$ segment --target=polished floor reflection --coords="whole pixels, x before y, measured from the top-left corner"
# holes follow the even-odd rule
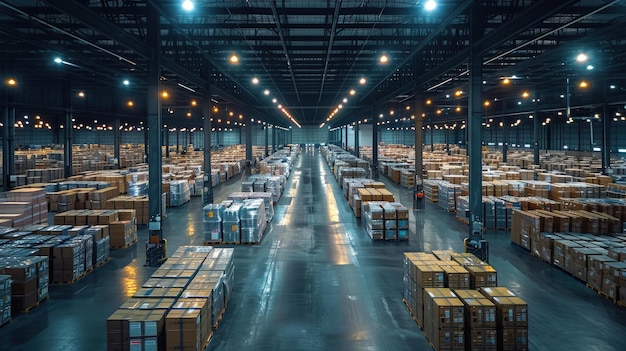
[[[275,215],[261,244],[252,246],[235,246],[235,290],[224,317],[209,346],[211,350],[432,350],[402,303],[402,252],[407,251],[442,249],[460,250],[468,228],[445,211],[429,204],[426,211],[410,214],[411,232],[409,242],[372,242],[350,210],[339,186],[318,152],[302,152],[281,199],[275,209]],[[605,300],[569,276],[529,256],[527,252],[511,244],[507,232],[490,232],[486,234],[491,246],[491,262],[498,271],[499,282],[513,290],[528,301],[530,312],[530,342],[532,350],[623,350],[623,337],[626,333],[626,311]],[[144,268],[145,254],[141,244],[127,250],[113,251],[114,259],[75,284],[51,288],[50,299],[29,313],[16,316],[12,323],[0,329],[0,350],[95,351],[106,349],[106,319],[154,270]],[[201,199],[193,198],[190,205],[172,209],[164,228],[171,248],[189,244],[202,244]],[[240,188],[241,176],[215,188],[215,200],[219,201]],[[411,193],[381,178],[400,201],[410,207]],[[139,233],[141,242],[147,238],[147,230],[143,227]]]

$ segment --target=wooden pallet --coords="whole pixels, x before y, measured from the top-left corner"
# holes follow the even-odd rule
[[[67,285],[72,284],[81,279],[88,273],[84,272],[76,278],[72,280],[66,281],[53,281],[49,284],[54,285]]]
[[[49,295],[46,296],[46,297],[38,301],[39,303],[40,301],[40,303],[49,299]]]
[[[224,306],[218,315],[218,317],[216,323],[213,324],[212,329],[215,330],[219,327],[219,323],[220,323],[224,315],[226,308],[226,306]]]
[[[97,268],[102,266],[108,262],[113,258],[109,257],[107,258],[103,261],[99,263],[98,263],[94,266]]]
[[[32,309],[39,306],[39,302],[36,302],[36,303],[28,307],[23,310],[20,310],[19,313],[29,313],[31,309]]]
[[[110,246],[110,249],[126,249],[136,244],[137,242],[137,240],[133,240],[132,242],[127,245],[123,246]]]
[[[203,244],[205,246],[209,246],[222,244],[224,242],[220,241],[204,241]]]
[[[616,304],[621,307],[624,308],[626,308],[626,302],[624,301],[618,300],[620,301],[616,301]]]
[[[201,350],[206,350],[211,341],[213,336],[213,333],[212,330],[208,338],[208,339],[205,343],[203,347],[202,346]]]
[[[603,296],[606,299],[614,303],[618,303],[617,302],[616,298],[608,296],[604,291],[598,291],[599,295]]]
[[[416,315],[412,312],[410,307],[407,301],[404,298],[402,299],[405,306],[409,312],[412,318],[416,323],[421,331],[423,328],[419,321],[418,320]]]
[[[236,245],[258,245],[260,244],[260,240],[259,242],[241,242]]]

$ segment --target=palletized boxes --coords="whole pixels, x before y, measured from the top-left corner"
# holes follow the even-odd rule
[[[617,300],[621,297],[621,300],[626,300],[626,293],[624,297],[619,292],[620,286],[620,276],[622,272],[626,272],[626,262],[608,262],[604,264],[602,286],[602,290],[610,299]]]
[[[454,289],[469,289],[471,285],[470,282],[470,274],[467,269],[459,265],[440,265],[444,272],[444,283],[447,288]],[[453,260],[449,262],[454,262]]]
[[[479,291],[496,305],[496,323],[498,330],[498,350],[528,350],[528,306],[526,302],[506,288],[498,287],[494,288],[483,288]]]
[[[395,207],[389,203],[382,204],[384,223],[384,240],[398,240],[398,231],[396,211],[396,207]]]
[[[225,208],[223,204],[207,204],[203,209],[204,214],[203,218],[204,230],[204,241],[211,242],[222,241],[222,221],[224,210]]]
[[[424,333],[433,345],[436,350],[465,351],[464,310],[464,305],[449,288],[424,288]]]
[[[256,243],[260,242],[264,233],[267,223],[265,213],[265,205],[263,199],[247,199],[244,203],[240,211],[241,229],[241,243]]]
[[[12,289],[11,285],[12,281],[10,275],[0,275],[0,326],[1,326],[10,321],[12,312],[11,303],[11,293]]]
[[[240,243],[241,241],[240,231],[241,225],[240,217],[239,213],[241,209],[242,205],[241,203],[233,203],[232,205],[224,210],[223,227],[223,243]]]
[[[466,343],[469,350],[476,350],[495,351],[497,348],[496,309],[495,304],[483,295],[478,290],[455,290],[454,292],[465,305],[465,317]]]
[[[123,309],[119,308],[107,320],[107,350],[112,351],[143,350],[162,350],[164,343],[164,338],[165,334],[163,332],[165,320],[166,309],[154,309],[150,310],[138,309]]]
[[[206,299],[198,298],[182,298],[175,302],[166,317],[165,329],[166,333],[166,350],[170,351],[187,350],[195,350],[199,351],[204,349],[205,344],[208,339],[210,329],[209,310]]]
[[[39,282],[37,269],[37,262],[29,258],[19,257],[5,257],[0,260],[0,269],[3,268],[5,273],[11,276],[11,297],[10,301],[12,311],[25,311],[36,305],[38,301],[38,296],[39,292],[38,287]]]

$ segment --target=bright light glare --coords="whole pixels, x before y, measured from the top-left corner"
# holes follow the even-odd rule
[[[588,87],[588,83],[585,81],[581,81],[579,85],[580,88],[584,88]]]
[[[57,56],[54,60],[55,63],[62,63],[62,59],[58,57]]]
[[[264,90],[264,95],[269,95],[270,93],[270,91],[268,90]]]
[[[388,63],[389,59],[387,55],[385,54],[384,54],[380,56],[379,61],[380,63],[384,64]]]
[[[239,58],[236,54],[232,54],[229,59],[229,61],[233,64],[237,64],[239,62]]]
[[[193,2],[189,0],[185,0],[182,4],[182,8],[186,11],[192,11],[194,8],[194,4]]]
[[[594,66],[593,65],[589,65],[585,68],[588,70],[593,70],[594,68]]]
[[[437,6],[437,2],[433,0],[429,0],[425,3],[424,7],[427,11],[431,11],[435,9]]]
[[[367,82],[365,78],[361,78],[359,81],[359,84],[363,85],[367,83],[365,82]]]
[[[352,96],[354,96],[356,93],[356,91],[354,90],[350,90],[349,94]]]
[[[124,80],[123,83],[124,85],[128,86],[129,84],[129,80]]]
[[[581,53],[576,57],[577,62],[586,62],[588,58],[587,54]]]
[[[255,78],[252,78],[252,83],[256,85],[259,84],[259,79],[257,77],[253,77]]]

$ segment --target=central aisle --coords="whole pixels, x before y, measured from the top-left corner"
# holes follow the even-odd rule
[[[303,150],[276,210],[276,215],[261,245],[255,246],[237,247],[235,252],[236,280],[235,292],[223,319],[210,344],[211,350],[402,350],[431,348],[401,303],[402,275],[389,276],[384,269],[374,269],[387,262],[401,271],[402,257],[397,255],[390,261],[384,250],[378,255],[375,250],[362,256],[358,249],[371,250],[371,243],[353,217],[343,217],[351,215],[337,183],[320,155],[314,150]]]

